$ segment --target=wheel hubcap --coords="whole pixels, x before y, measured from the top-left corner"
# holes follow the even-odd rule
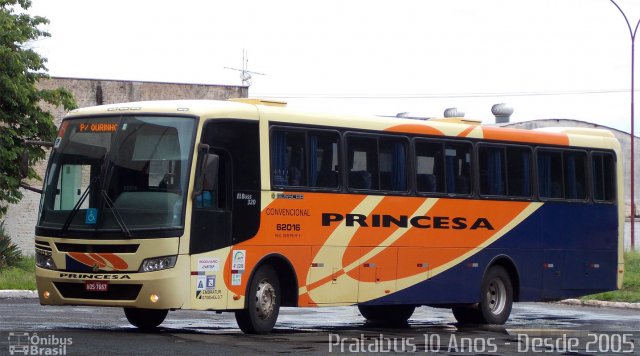
[[[262,319],[268,318],[273,312],[276,300],[276,295],[275,290],[271,284],[266,280],[262,280],[259,284],[256,291],[256,306],[257,316]]]
[[[500,278],[496,278],[490,281],[486,295],[486,299],[488,303],[489,308],[493,314],[500,314],[504,309],[506,305],[506,288],[504,283]]]

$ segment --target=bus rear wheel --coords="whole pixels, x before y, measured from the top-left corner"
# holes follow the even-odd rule
[[[482,320],[487,324],[496,324],[501,325],[505,323],[509,317],[511,312],[513,300],[513,289],[511,280],[507,271],[502,266],[493,266],[488,271],[483,281],[481,292],[481,301],[479,304],[479,309],[482,316]]]
[[[480,312],[477,306],[465,306],[463,307],[453,307],[452,311],[455,318],[460,324],[482,324],[482,317]]]
[[[457,321],[463,324],[490,324],[503,325],[507,320],[511,312],[513,300],[513,289],[511,280],[507,271],[502,266],[492,266],[487,272],[483,280],[481,288],[481,301],[475,306],[453,307],[453,314]]]
[[[243,332],[249,334],[265,334],[270,332],[273,328],[275,324],[279,313],[281,294],[278,276],[270,265],[266,265],[259,268],[253,277],[250,283],[247,295],[247,308],[242,310],[236,311],[235,315],[238,325]]]
[[[155,328],[161,324],[166,317],[168,313],[168,309],[152,309],[130,308],[124,308],[124,312],[127,319],[131,324],[143,330],[151,330]]]
[[[413,314],[415,310],[415,305],[358,305],[358,308],[363,317],[368,321],[392,325],[397,325],[406,324],[408,320]]]

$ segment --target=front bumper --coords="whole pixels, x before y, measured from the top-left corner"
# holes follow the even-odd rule
[[[179,255],[174,268],[154,272],[140,273],[142,272],[104,273],[70,272],[51,270],[36,267],[36,281],[41,305],[79,305],[125,307],[147,308],[152,309],[180,309],[185,303],[189,295],[189,256]],[[86,291],[85,286],[85,281],[108,281],[108,291]],[[156,302],[152,302],[152,294],[158,297]]]

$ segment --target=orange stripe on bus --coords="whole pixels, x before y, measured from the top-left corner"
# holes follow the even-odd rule
[[[466,218],[467,229],[440,228],[420,229],[413,228],[402,237],[395,245],[396,247],[409,246],[423,249],[423,254],[418,262],[427,264],[429,269],[433,269],[450,262],[476,248],[496,234],[520,214],[529,204],[528,202],[482,201],[458,200],[441,200],[429,211],[429,215],[435,217],[439,216],[446,217],[457,216]],[[425,270],[417,267],[413,269],[399,269],[397,277],[399,279],[423,272]],[[486,219],[491,225],[492,230],[482,227],[471,229],[473,223],[479,218]],[[446,220],[451,227],[451,220]]]
[[[374,248],[380,245],[394,232],[400,227],[392,224],[387,227],[382,227],[383,219],[379,218],[379,227],[359,228],[359,224],[355,223],[353,228],[358,230],[354,235],[347,247],[361,246],[361,249],[348,249],[342,261],[343,266],[347,266]],[[385,197],[371,213],[367,218],[367,224],[372,225],[373,215],[379,216],[391,213],[394,216],[404,215],[410,216],[424,203],[424,198],[390,197]]]
[[[569,145],[569,139],[567,135],[562,133],[544,132],[497,127],[483,126],[482,129],[484,139],[491,140],[507,141],[529,143],[561,145]]]
[[[90,267],[96,266],[101,269],[116,270],[124,270],[128,268],[128,265],[125,260],[116,255],[112,253],[90,253],[72,252],[68,252],[69,256],[77,261]]]
[[[360,266],[360,272],[365,271],[376,266],[386,266],[385,270],[374,273],[358,273],[357,268],[349,272],[349,276],[364,282],[383,282],[423,273],[425,269],[417,264],[426,264],[430,270],[450,262],[477,247],[492,237],[509,223],[528,206],[528,202],[476,201],[440,199],[426,214],[430,219],[423,222],[431,227],[425,229],[413,227],[408,228],[407,232],[390,246],[385,248],[365,261],[375,266],[371,267]],[[372,228],[360,227],[357,236],[372,236],[371,242],[361,241],[351,245],[365,246],[369,247],[348,248],[343,258],[343,266],[346,266],[379,246],[380,242],[375,240],[376,233],[382,231],[385,238],[398,228]],[[414,263],[414,268],[406,268],[388,271],[389,267],[401,262],[397,247],[411,247],[418,249],[422,249],[420,259]],[[410,215],[418,207],[413,207],[408,211],[385,209],[381,204],[373,213],[386,212],[391,213],[395,216]],[[467,228],[453,229],[462,226],[452,219],[463,218]],[[485,219],[492,229],[487,228],[483,220],[477,219]],[[475,223],[479,224],[478,228],[472,229]],[[406,204],[412,200],[404,198]]]
[[[116,255],[112,253],[105,253],[101,254],[101,256],[111,263],[114,269],[119,270],[123,270],[128,268],[128,265],[125,260]]]
[[[431,135],[444,136],[443,132],[433,127],[427,125],[413,124],[400,124],[402,125],[397,125],[384,130],[389,132],[408,133],[418,134],[425,135]]]
[[[457,135],[460,137],[465,137],[471,133],[471,131],[472,131],[478,127],[478,126],[473,125],[475,126],[470,126],[464,130],[460,133]]]

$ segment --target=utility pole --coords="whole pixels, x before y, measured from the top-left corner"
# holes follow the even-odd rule
[[[635,74],[635,40],[638,28],[640,25],[640,19],[633,30],[632,27],[625,13],[614,0],[609,0],[613,3],[623,16],[628,27],[631,39],[631,122],[630,135],[631,139],[630,172],[630,190],[631,198],[630,196],[631,212],[630,216],[631,222],[631,231],[630,236],[631,250],[635,249],[635,195],[634,188],[635,190],[634,181],[635,166],[634,157],[634,143],[635,139],[634,124],[634,104],[635,88],[634,84]]]

